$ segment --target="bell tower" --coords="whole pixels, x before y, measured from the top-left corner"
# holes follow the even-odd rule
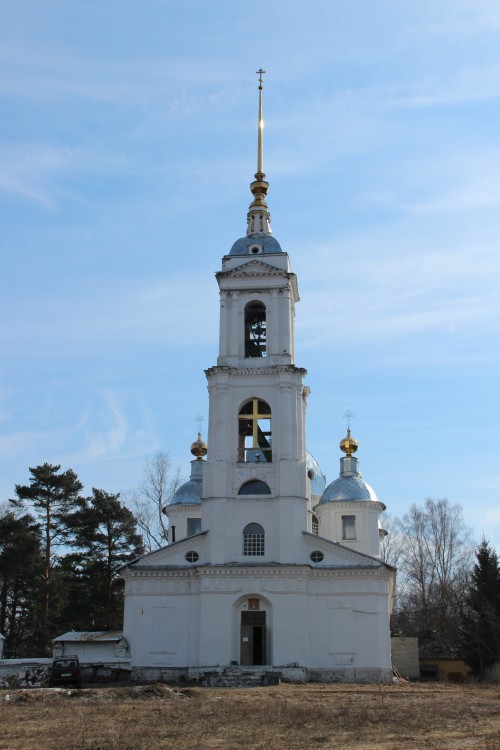
[[[208,453],[203,480],[203,525],[209,532],[210,559],[213,564],[269,562],[291,563],[295,561],[297,535],[307,529],[305,418],[308,389],[302,384],[307,371],[295,365],[294,321],[296,304],[299,300],[296,275],[291,270],[289,258],[271,232],[269,211],[266,200],[269,187],[263,166],[262,68],[259,74],[259,101],[257,171],[250,187],[253,197],[248,211],[246,236],[237,240],[222,261],[222,268],[216,275],[220,293],[220,331],[217,364],[206,371],[209,395]],[[246,527],[260,528],[256,533],[265,540],[256,546],[256,554],[247,554],[251,549],[243,540]]]

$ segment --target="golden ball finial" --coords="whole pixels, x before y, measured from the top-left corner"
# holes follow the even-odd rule
[[[207,453],[207,447],[206,443],[202,439],[201,432],[198,433],[198,438],[191,446],[191,453],[195,456],[197,460],[202,460]]]
[[[347,435],[344,439],[340,441],[339,447],[348,457],[357,451],[358,447],[358,441],[351,437],[350,427],[347,429]]]

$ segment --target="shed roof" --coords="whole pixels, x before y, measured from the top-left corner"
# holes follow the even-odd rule
[[[53,639],[54,642],[66,641],[81,642],[97,642],[118,641],[122,639],[123,635],[123,631],[70,631]]]

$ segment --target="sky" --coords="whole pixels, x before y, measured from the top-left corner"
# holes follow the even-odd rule
[[[29,468],[47,462],[75,470],[89,495],[93,486],[128,497],[141,480],[146,460],[165,450],[187,479],[198,414],[209,418],[205,369],[217,363],[219,294],[214,275],[235,240],[245,234],[250,183],[256,170],[258,69],[264,68],[264,160],[273,233],[290,257],[302,298],[296,309],[296,364],[309,372],[307,444],[330,482],[339,475],[339,441],[346,433],[345,412],[350,409],[362,474],[392,515],[402,516],[412,504],[445,497],[460,506],[477,542],[484,534],[500,552],[500,209],[500,5],[498,0],[309,0],[272,0],[255,5],[227,0],[85,0],[19,0],[3,3],[0,33],[0,321],[0,503],[14,496],[14,484],[28,484]]]

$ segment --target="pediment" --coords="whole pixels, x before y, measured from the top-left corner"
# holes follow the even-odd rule
[[[208,531],[203,531],[197,534],[179,541],[147,554],[130,563],[126,566],[132,570],[142,570],[148,568],[156,568],[166,566],[187,566],[190,564],[186,559],[186,553],[193,551],[199,554],[199,560],[203,563],[203,559],[205,544],[205,537]]]
[[[293,275],[282,269],[259,260],[252,258],[251,260],[227,271],[221,271],[216,274],[216,278],[220,279],[222,278],[227,279],[231,278],[236,279],[247,278],[251,277],[256,278],[264,276],[268,276],[286,278]]]
[[[216,278],[219,284],[223,281],[227,283],[232,281],[241,282],[252,280],[262,283],[266,279],[279,279],[283,280],[281,285],[285,286],[289,284],[292,291],[294,301],[298,302],[300,298],[298,290],[297,279],[296,274],[256,259],[252,259],[234,268],[216,273]]]
[[[340,543],[329,540],[308,532],[302,532],[306,538],[307,558],[314,551],[319,551],[324,554],[324,558],[321,562],[321,566],[343,567],[378,568],[385,564],[379,559],[352,549],[345,546]]]

